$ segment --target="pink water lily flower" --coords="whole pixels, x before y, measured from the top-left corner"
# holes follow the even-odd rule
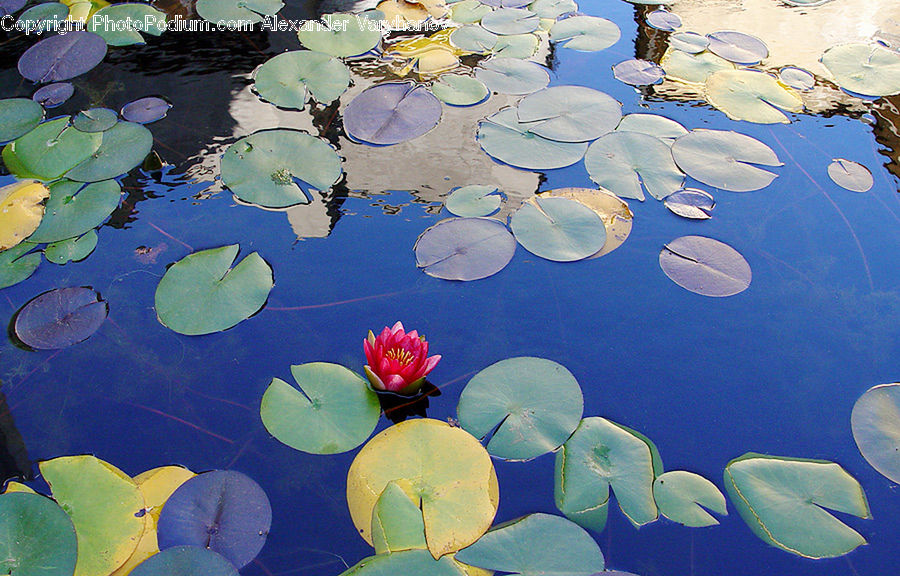
[[[397,322],[391,329],[385,328],[377,337],[370,331],[364,343],[364,349],[368,363],[364,368],[366,374],[373,388],[382,391],[388,391],[406,395],[417,393],[424,382],[426,375],[430,373],[441,359],[440,355],[427,357],[429,345],[424,336],[419,336],[416,330],[406,333],[401,322]]]

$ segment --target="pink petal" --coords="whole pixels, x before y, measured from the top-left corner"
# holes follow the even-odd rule
[[[394,392],[398,391],[405,387],[407,383],[401,376],[397,375],[391,375],[384,384],[387,390]]]
[[[441,355],[436,355],[429,358],[425,361],[424,367],[422,373],[424,375],[426,375],[432,371],[441,359]]]

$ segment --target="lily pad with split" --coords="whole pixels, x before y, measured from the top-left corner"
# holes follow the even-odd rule
[[[30,493],[7,493],[0,496],[0,533],[3,537],[0,541],[0,572],[10,576],[72,576],[76,566],[77,544],[74,526],[69,517],[57,503],[41,495]]]
[[[465,569],[450,556],[445,556],[437,560],[426,550],[406,550],[387,554],[380,554],[364,559],[344,572],[339,576],[393,576],[397,575],[448,576],[467,576]]]
[[[856,401],[851,416],[851,425],[854,439],[862,455],[871,466],[894,483],[900,483],[900,384],[894,383],[876,386],[870,389]]]
[[[53,243],[80,236],[102,224],[118,206],[121,196],[121,187],[114,179],[86,184],[64,179],[53,183],[49,188],[49,196],[41,223],[27,240],[37,243]]]
[[[28,238],[38,228],[45,213],[44,203],[50,192],[44,185],[36,181],[20,181],[0,188],[0,251],[6,250],[19,244]]]
[[[261,98],[280,107],[303,110],[310,95],[318,102],[328,104],[340,97],[346,91],[350,81],[349,69],[340,61],[330,55],[306,50],[286,52],[278,55],[265,62],[255,73],[255,89]]]
[[[660,9],[649,13],[646,18],[647,24],[654,28],[667,32],[673,32],[682,26],[682,19],[675,13]]]
[[[480,22],[483,17],[493,11],[492,7],[482,3],[477,0],[463,0],[453,4],[451,8],[451,21],[461,24],[472,24]]]
[[[512,95],[523,95],[535,92],[547,86],[550,80],[549,74],[546,69],[534,62],[521,60],[516,58],[494,57],[488,60],[481,62],[475,70],[475,77],[481,81],[493,92]]]
[[[723,112],[733,120],[741,120],[758,123],[790,123],[789,119],[781,110],[800,113],[803,109],[803,101],[796,92],[782,84],[774,77],[761,71],[743,70],[722,70],[707,77],[705,91],[708,102]]]
[[[578,11],[578,4],[573,0],[536,0],[528,6],[528,9],[534,12],[542,19],[556,19],[565,14]]]
[[[283,8],[284,4],[281,0],[197,0],[194,8],[200,17],[210,22],[215,23],[222,21],[226,22],[230,21],[235,22],[242,21],[256,24],[262,22],[266,16],[274,16]]]
[[[51,109],[59,106],[66,102],[74,93],[74,85],[65,81],[46,85],[40,88],[33,94],[32,99],[46,109]]]
[[[32,252],[35,246],[30,243],[23,243],[11,248],[0,252],[0,289],[15,285],[27,279],[34,273],[41,263],[42,258],[40,252]]]
[[[609,95],[590,88],[578,86],[555,86],[540,90],[523,98],[517,106],[517,119],[532,133],[547,139],[562,142],[583,142],[594,140],[615,129],[621,118],[621,104]]]
[[[557,21],[550,30],[550,41],[573,50],[588,52],[605,50],[615,44],[622,35],[617,25],[603,18],[579,15],[570,17]]]
[[[665,77],[665,72],[662,67],[655,63],[650,61],[638,59],[631,59],[616,64],[613,68],[613,74],[615,78],[624,83],[634,86],[644,86],[657,84],[663,81]]]
[[[624,201],[609,191],[585,188],[561,188],[539,193],[538,197],[558,197],[567,198],[578,201],[593,210],[602,220],[606,229],[606,241],[601,250],[588,257],[592,259],[608,254],[623,244],[630,234],[632,229],[634,215]]]
[[[811,90],[815,87],[816,80],[814,75],[808,71],[804,69],[792,66],[787,66],[780,69],[778,76],[780,81],[787,86],[799,90],[806,91]]]
[[[272,511],[268,498],[260,486],[248,476],[235,471],[214,470],[193,477],[180,485],[168,499],[160,514],[157,529],[159,547],[161,551],[178,546],[197,546],[219,553],[239,569],[251,562],[258,554],[264,545],[271,525]]]
[[[344,14],[340,13],[324,15],[321,20],[313,20],[307,21],[298,33],[300,43],[310,50],[327,54],[337,57],[351,57],[361,55],[371,50],[380,44],[382,39],[382,31],[377,13],[364,13],[358,14]]]
[[[678,49],[669,49],[663,56],[659,65],[664,69],[667,79],[692,84],[704,84],[711,75],[722,70],[735,70],[734,64],[708,51],[701,51],[697,53],[691,53]]]
[[[502,35],[509,35],[524,34],[532,32],[538,29],[540,22],[540,17],[532,11],[520,8],[500,8],[484,15],[480,22],[482,27],[495,34]]]
[[[44,116],[44,110],[37,102],[26,98],[9,98],[0,100],[0,142],[8,142],[26,134],[39,125]]]
[[[490,93],[487,87],[478,79],[468,76],[452,74],[444,74],[434,81],[431,87],[433,94],[444,103],[454,106],[469,106],[477,104],[487,99]]]
[[[153,144],[153,137],[149,130],[140,124],[129,122],[119,122],[112,127],[102,133],[101,143],[97,150],[87,159],[67,172],[66,176],[69,180],[84,182],[96,182],[112,179],[127,173],[141,164],[145,157],[151,152]]]
[[[711,217],[710,213],[715,206],[715,199],[707,192],[699,189],[691,188],[684,188],[665,198],[664,203],[667,208],[675,214],[682,217],[692,219],[708,219]]]
[[[146,43],[143,34],[148,34],[152,36],[160,36],[166,29],[166,14],[146,4],[126,2],[104,7],[94,13],[87,22],[86,29],[97,34],[103,38],[109,46],[127,46]]]
[[[239,576],[238,572],[232,564],[220,554],[200,546],[176,546],[162,551],[153,555],[136,567],[130,572],[131,576]]]
[[[565,442],[579,424],[583,410],[583,398],[581,389],[576,379],[564,366],[547,359],[530,357],[518,357],[500,361],[482,370],[471,379],[461,394],[457,410],[460,426],[477,438],[488,438],[487,449],[492,456],[509,460],[529,460],[557,449]]]
[[[162,98],[150,96],[138,99],[127,104],[121,109],[121,115],[126,121],[141,124],[147,124],[158,121],[166,116],[172,107],[170,103]]]
[[[348,135],[355,140],[378,145],[392,145],[419,137],[433,129],[440,121],[442,110],[440,102],[426,87],[409,82],[387,82],[368,88],[358,95],[348,104],[343,113],[344,127]]]
[[[709,44],[709,40],[706,36],[693,32],[680,32],[673,34],[669,37],[669,46],[673,49],[682,51],[691,54],[695,54],[700,53],[706,50]]]
[[[499,57],[505,57],[523,59],[531,58],[538,49],[540,41],[536,34],[529,33],[524,34],[499,36],[495,44],[492,49],[492,53]]]
[[[85,340],[95,333],[105,321],[108,314],[108,304],[98,293],[88,287],[72,287],[51,290],[40,295],[30,301],[17,313],[14,326],[16,336],[25,344],[34,349],[52,350],[65,348]]]
[[[103,132],[113,127],[118,121],[118,114],[113,110],[106,108],[94,108],[87,110],[81,111],[73,117],[72,124],[75,128],[81,131],[90,133]]]
[[[499,209],[503,199],[499,189],[495,186],[471,185],[454,189],[445,201],[445,208],[454,215],[462,217],[482,217],[491,215]]]
[[[445,220],[429,228],[419,236],[414,248],[417,266],[428,275],[447,280],[471,281],[489,277],[499,272],[511,261],[516,249],[515,239],[503,223],[497,220],[488,218],[454,218]]]
[[[619,124],[615,130],[619,132],[636,132],[645,134],[656,137],[670,145],[674,140],[683,135],[688,133],[687,129],[679,123],[666,117],[654,114],[634,113],[623,116]]]
[[[427,550],[427,545],[424,520],[421,511],[412,497],[407,494],[406,489],[413,488],[410,484],[402,480],[398,482],[393,481],[389,483],[381,493],[374,507],[372,515],[372,539],[376,554],[391,553],[406,550]]]
[[[872,97],[892,95],[900,93],[900,53],[878,44],[851,43],[834,46],[825,51],[821,59],[822,63],[832,75],[839,86],[847,91]]]
[[[490,53],[497,42],[499,36],[477,25],[467,25],[456,29],[451,33],[450,40],[453,46],[465,51],[477,54],[486,54]]]
[[[696,180],[713,187],[734,192],[755,191],[766,187],[778,176],[774,173],[759,167],[764,166],[774,167],[783,165],[773,150],[763,143],[749,136],[731,131],[696,129],[676,140],[672,147],[672,155],[679,168]]]
[[[107,43],[102,37],[91,32],[81,30],[59,35],[52,35],[39,41],[23,53],[18,62],[18,70],[23,77],[37,83],[59,82],[67,80],[88,72],[99,64],[105,57],[107,50]]]
[[[55,180],[76,166],[90,159],[100,147],[102,140],[102,135],[98,133],[85,133],[69,125],[69,117],[64,117],[43,123],[28,133],[7,145],[3,150],[3,160],[9,170],[18,176],[27,178],[31,177],[46,180]]]
[[[703,527],[715,525],[719,523],[707,510],[708,509],[720,515],[727,515],[726,501],[724,496],[714,484],[702,476],[686,471],[669,471],[658,476],[654,482],[653,494],[661,514],[670,520],[689,527]]]
[[[542,170],[566,167],[576,163],[582,159],[588,147],[587,142],[561,142],[544,138],[532,132],[527,124],[519,122],[516,108],[506,108],[479,122],[477,138],[482,149],[493,158],[519,168]]]
[[[584,259],[598,252],[604,247],[606,240],[606,227],[600,216],[590,208],[574,199],[562,197],[542,197],[538,196],[524,203],[510,218],[510,226],[518,242],[528,251],[542,258],[559,262],[571,262]]]
[[[741,293],[750,286],[752,275],[751,268],[742,255],[730,246],[717,240],[700,236],[683,236],[666,244],[659,256],[660,267],[673,282],[690,291],[701,295],[713,297],[726,297]]]
[[[847,190],[860,193],[869,191],[874,184],[874,179],[870,171],[864,166],[856,162],[844,159],[835,159],[827,168],[828,176],[838,185]]]
[[[709,40],[708,50],[714,54],[731,62],[742,65],[751,65],[759,63],[768,56],[768,48],[762,40],[752,35],[736,31],[720,31],[706,35]]]
[[[98,234],[93,230],[91,230],[81,237],[68,239],[48,245],[44,251],[46,259],[55,264],[62,265],[72,262],[78,262],[87,258],[96,248],[98,241]]]
[[[641,201],[645,199],[644,190],[657,200],[661,200],[680,189],[684,182],[684,175],[675,163],[669,145],[655,137],[637,132],[624,132],[616,131],[602,137],[591,144],[585,155],[585,166],[592,180],[620,197],[637,199]]]

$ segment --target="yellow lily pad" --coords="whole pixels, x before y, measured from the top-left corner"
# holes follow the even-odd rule
[[[44,202],[49,196],[49,190],[42,184],[36,181],[22,181],[0,188],[0,250],[5,250],[17,245],[30,236],[38,227],[43,217],[44,211]]]
[[[779,109],[800,113],[803,109],[803,101],[796,91],[787,87],[768,74],[751,70],[722,70],[711,75],[707,78],[705,91],[708,102],[734,120],[743,120],[756,123],[790,123],[789,119]]]

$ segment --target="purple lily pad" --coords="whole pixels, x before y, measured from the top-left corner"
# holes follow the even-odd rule
[[[699,236],[682,236],[666,244],[659,256],[659,263],[664,272],[673,282],[694,293],[712,297],[724,297],[737,294],[747,289],[751,282],[752,273],[749,265],[741,254],[727,244],[710,238]]]
[[[74,93],[74,87],[71,83],[65,82],[60,82],[47,85],[39,89],[33,94],[32,99],[47,109],[58,107],[69,99]]]
[[[27,0],[0,0],[0,17],[11,15],[20,10],[27,4]]]
[[[613,68],[614,77],[619,80],[629,85],[638,86],[652,85],[661,82],[665,76],[664,70],[658,65],[650,61],[638,59],[631,59],[616,64]]]
[[[16,316],[15,325],[15,334],[25,344],[34,349],[49,350],[64,348],[85,340],[98,330],[108,316],[108,305],[97,292],[87,287],[70,287],[45,292],[27,303]]]
[[[408,82],[387,82],[366,89],[350,102],[344,111],[344,127],[348,135],[355,140],[380,145],[388,145],[400,143],[423,135],[435,127],[440,121],[442,109],[440,102],[426,87]]]
[[[489,218],[453,218],[442,221],[428,229],[419,237],[414,247],[417,264],[425,273],[438,278],[449,280],[471,281],[488,277],[502,270],[510,261],[515,253],[516,241],[506,226],[498,220]]]
[[[42,40],[25,51],[18,61],[18,70],[23,77],[34,82],[41,83],[64,81],[73,78],[91,70],[103,60],[107,51],[106,41],[98,35],[87,31],[75,31],[60,35],[54,35]]]
[[[159,550],[183,545],[207,548],[222,555],[239,569],[253,560],[265,544],[272,520],[272,510],[266,494],[258,484],[244,474],[234,471],[212,471],[198,475],[181,485],[171,496],[161,511],[157,529]]]
[[[647,17],[646,21],[651,27],[668,32],[673,32],[682,26],[682,20],[677,14],[664,10],[657,10],[650,13]]]
[[[762,40],[754,36],[740,32],[727,30],[708,34],[709,43],[708,50],[720,57],[735,63],[743,65],[757,64],[768,56],[768,48]]]
[[[165,117],[172,106],[168,101],[158,97],[145,97],[126,104],[121,110],[121,114],[124,119],[128,121],[143,124],[151,123],[159,120]]]

